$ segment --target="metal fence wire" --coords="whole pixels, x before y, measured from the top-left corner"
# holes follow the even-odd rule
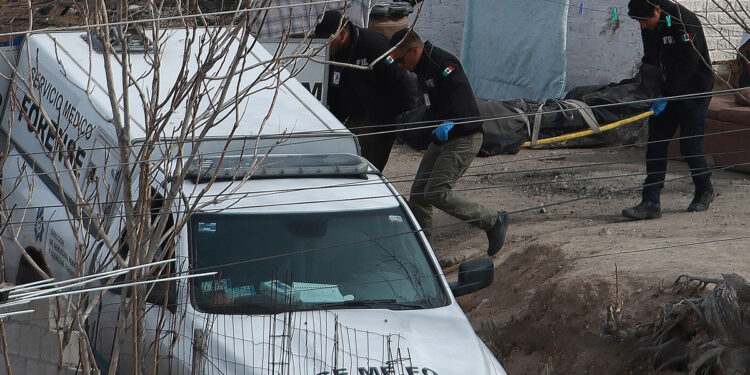
[[[290,312],[273,315],[210,315],[202,328],[194,329],[192,338],[183,333],[169,356],[171,374],[209,375],[229,374],[246,375],[408,375],[423,372],[412,363],[410,352],[405,338],[397,334],[372,332],[346,326],[340,323],[338,314],[328,311],[310,311]],[[204,317],[194,316],[195,320],[187,316],[185,321],[197,322]]]

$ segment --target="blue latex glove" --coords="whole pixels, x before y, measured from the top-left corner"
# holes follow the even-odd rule
[[[454,124],[454,122],[450,121],[444,121],[440,126],[434,129],[432,133],[434,134],[439,141],[444,142],[448,140],[448,135],[449,131],[453,128]]]
[[[665,109],[667,105],[667,101],[665,100],[661,100],[654,102],[650,108],[650,110],[654,111],[654,116],[657,116],[661,114]],[[659,94],[658,98],[663,98],[663,96]]]

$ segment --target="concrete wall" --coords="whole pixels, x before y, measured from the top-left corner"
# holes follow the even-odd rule
[[[78,332],[73,332],[70,342],[61,354],[59,347],[59,340],[57,332],[56,313],[54,302],[43,300],[3,312],[32,309],[33,313],[3,318],[8,348],[8,354],[10,361],[11,373],[16,374],[72,375],[77,373],[76,368],[79,362],[79,346],[83,342]],[[0,354],[0,375],[8,375],[4,358]],[[58,369],[60,363],[62,367]]]
[[[628,0],[601,0],[594,2],[584,2],[585,6],[592,9],[584,9],[582,16],[577,8],[571,8],[568,17],[567,60],[568,88],[585,85],[609,83],[632,77],[635,73],[642,54],[642,45],[639,24],[627,16],[627,8]],[[612,11],[614,7],[618,7],[618,21],[612,21]]]
[[[600,0],[595,3],[585,2],[586,6],[600,10],[608,10],[604,12],[584,9],[584,14],[580,15],[577,9],[571,9],[568,21],[568,50],[567,54],[568,74],[568,87],[591,84],[599,84],[617,81],[632,76],[642,55],[640,32],[638,23],[626,16],[628,0]],[[743,30],[716,6],[711,0],[676,0],[681,4],[692,10],[701,17],[711,57],[714,62],[734,59],[736,54],[732,46],[738,46]],[[613,7],[617,7],[620,15],[619,27],[615,28],[610,12]],[[734,0],[719,0],[720,5],[725,2]],[[722,34],[730,38],[728,42]],[[571,4],[580,3],[572,0]]]
[[[568,87],[612,82],[631,77],[634,73],[642,55],[642,49],[638,23],[627,17],[627,0],[612,0],[584,1],[585,7],[593,9],[584,9],[583,16],[579,14],[577,5],[581,1],[571,0],[571,7],[568,20],[567,60],[568,70]],[[455,54],[460,55],[466,0],[425,0],[421,15],[417,23],[416,30],[427,39]],[[732,46],[738,44],[742,34],[741,28],[715,6],[711,0],[677,0],[704,18],[703,23],[712,60],[717,61],[733,59],[735,55]],[[612,21],[611,9],[617,6],[619,18],[617,22]],[[748,0],[719,0],[720,5],[727,1],[737,2]],[[725,40],[718,31],[729,36],[730,41]]]
[[[438,46],[460,57],[463,36],[466,0],[424,0],[415,29],[420,36],[424,39],[429,40]],[[410,18],[412,22],[416,16],[416,11]],[[419,10],[419,6],[414,9]]]

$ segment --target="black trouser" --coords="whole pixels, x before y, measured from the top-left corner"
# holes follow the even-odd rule
[[[373,166],[382,172],[386,165],[390,155],[395,139],[395,135],[393,132],[381,134],[370,134],[381,132],[388,130],[380,127],[374,127],[368,120],[350,119],[344,124],[351,132],[358,136],[358,140],[360,147],[362,156],[373,164]]]
[[[660,192],[664,184],[667,162],[668,144],[679,126],[680,132],[680,152],[690,167],[695,189],[698,193],[711,189],[710,177],[711,173],[702,149],[702,140],[705,133],[705,119],[711,98],[704,98],[669,102],[663,113],[649,120],[649,136],[646,157],[646,164],[647,174],[642,192],[643,200],[655,202],[660,202]]]

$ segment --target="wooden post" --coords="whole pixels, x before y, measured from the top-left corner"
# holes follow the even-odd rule
[[[203,375],[204,346],[204,337],[202,329],[195,329],[194,332],[192,350],[192,362],[191,375]]]

